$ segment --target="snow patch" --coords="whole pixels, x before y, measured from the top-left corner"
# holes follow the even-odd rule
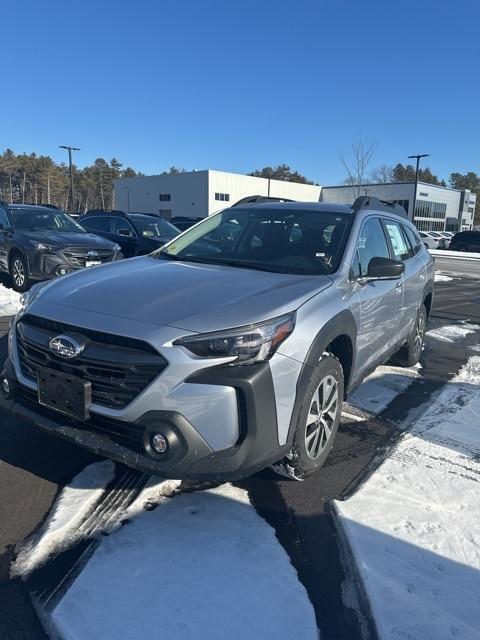
[[[409,369],[400,367],[388,366],[381,366],[376,369],[360,386],[349,398],[349,404],[367,412],[374,413],[378,413],[387,407],[390,402],[398,395],[406,391],[406,390],[414,380],[420,376],[419,370],[413,367]]]
[[[6,287],[2,284],[0,284],[0,316],[10,316],[14,315],[19,311],[20,307],[20,298],[21,294],[17,292],[12,289]]]
[[[403,437],[390,456],[349,500],[334,504],[352,549],[370,601],[380,638],[392,640],[402,638],[433,640],[444,638],[478,639],[480,626],[480,531],[478,525],[480,518],[480,460],[477,454],[480,450],[480,356],[472,356],[462,370],[443,390],[417,423],[411,433]]]
[[[462,339],[480,329],[480,326],[472,323],[464,323],[462,324],[448,325],[426,331],[427,336],[446,342],[453,342],[456,340]]]
[[[453,277],[441,274],[442,273],[436,272],[434,277],[434,281],[437,283],[438,282],[449,282],[453,280]]]
[[[46,521],[36,533],[18,550],[17,557],[11,568],[12,577],[20,576],[25,578],[34,570],[46,562],[48,558],[59,553],[79,541],[82,537],[81,525],[92,511],[102,497],[106,486],[114,479],[115,465],[111,460],[106,460],[85,467],[62,491],[55,503]]]
[[[165,497],[165,491],[175,491],[176,486],[161,483],[157,487],[153,484],[138,498],[132,512],[142,511],[146,498],[155,497],[158,508],[142,514],[102,541],[92,557],[53,611],[52,620],[59,635],[70,640],[134,638],[145,640],[163,638],[201,640],[291,638],[313,640],[319,637],[313,608],[286,553],[276,539],[274,530],[258,515],[249,503],[247,492],[227,484],[203,491],[176,494],[174,498]]]

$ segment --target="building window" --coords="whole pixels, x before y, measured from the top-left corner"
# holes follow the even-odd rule
[[[226,193],[217,193],[219,192],[215,193],[215,200],[220,201],[230,201],[230,194]]]
[[[172,210],[170,209],[159,209],[158,212],[160,216],[161,217],[167,220],[170,220],[172,217]]]
[[[468,206],[468,212],[470,213],[474,213],[474,206]]]
[[[424,218],[441,219],[445,218],[446,212],[446,203],[419,200],[416,202],[415,213],[415,218]]]
[[[169,193],[160,193],[159,196],[159,200],[163,202],[164,201],[170,201],[171,199],[171,194]]]

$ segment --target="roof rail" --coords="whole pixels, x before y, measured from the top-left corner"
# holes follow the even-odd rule
[[[361,196],[356,198],[352,206],[352,211],[355,213],[363,209],[370,209],[384,211],[390,213],[392,213],[404,218],[408,218],[405,208],[396,203],[380,200],[379,198],[371,196]]]
[[[255,195],[251,195],[253,196],[248,196],[243,198],[230,206],[232,207],[241,206],[241,205],[271,202],[294,202],[294,200],[286,198],[269,196]]]

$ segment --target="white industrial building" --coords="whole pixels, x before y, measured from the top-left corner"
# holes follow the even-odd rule
[[[458,190],[422,182],[418,182],[416,199],[415,214],[413,214],[413,206],[415,186],[415,182],[400,182],[381,184],[365,184],[360,187],[343,185],[331,187],[322,187],[321,194],[321,201],[335,203],[352,203],[358,195],[367,195],[374,196],[382,200],[396,202],[403,206],[419,230],[445,230],[449,231],[470,230],[473,226],[476,199],[476,195],[468,190]]]
[[[239,174],[210,170],[197,171],[119,179],[114,181],[115,208],[127,211],[140,211],[159,214],[167,219],[177,216],[204,217],[231,205],[245,197],[255,195],[277,197],[300,201],[319,201],[321,187],[317,186],[255,177]]]
[[[467,190],[457,190],[421,182],[417,185],[416,207],[413,215],[415,182],[403,182],[383,184],[365,184],[360,187],[343,185],[330,187],[323,187],[211,170],[201,170],[181,173],[118,179],[114,181],[115,208],[127,211],[140,211],[158,214],[167,219],[178,216],[195,217],[206,217],[249,196],[269,196],[299,201],[339,203],[352,203],[358,195],[371,195],[387,201],[399,202],[405,208],[409,216],[420,230],[467,230],[473,227],[476,195]]]

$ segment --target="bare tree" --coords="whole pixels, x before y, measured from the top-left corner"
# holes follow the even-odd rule
[[[371,142],[361,136],[358,142],[354,143],[351,148],[352,152],[351,159],[347,161],[343,154],[339,157],[347,173],[346,184],[350,184],[353,188],[355,197],[360,195],[362,185],[366,176],[368,167],[373,157],[377,147],[376,142]]]
[[[393,182],[393,167],[383,164],[377,167],[371,172],[370,177],[371,182],[384,184]]]

